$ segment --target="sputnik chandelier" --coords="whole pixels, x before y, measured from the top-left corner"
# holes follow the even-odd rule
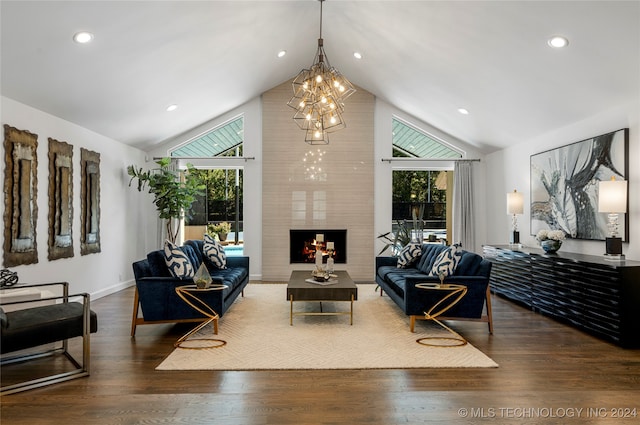
[[[287,105],[296,110],[293,119],[301,129],[306,130],[305,141],[312,145],[329,143],[328,133],[333,132],[346,127],[342,114],[344,110],[344,100],[356,91],[352,84],[336,69],[330,65],[323,46],[322,29],[322,4],[325,0],[320,0],[320,36],[318,40],[318,46],[312,66],[308,69],[303,69],[293,81],[294,95]]]

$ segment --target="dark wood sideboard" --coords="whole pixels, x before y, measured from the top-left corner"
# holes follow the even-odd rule
[[[541,249],[525,247],[521,248],[514,248],[508,245],[483,245],[484,257],[493,263],[490,282],[491,291],[531,308],[536,311],[564,322],[626,348],[640,348],[640,261],[607,261],[602,257],[564,252],[560,251],[556,254],[546,254]]]

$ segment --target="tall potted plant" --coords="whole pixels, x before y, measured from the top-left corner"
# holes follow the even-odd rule
[[[423,240],[423,234],[424,222],[422,218],[424,211],[424,205],[422,205],[417,209],[412,209],[412,228],[408,225],[407,220],[400,220],[396,221],[396,225],[397,229],[395,233],[389,232],[378,236],[378,239],[382,239],[385,245],[378,255],[382,255],[386,251],[390,249],[393,256],[395,256],[399,254],[405,246],[414,241],[422,244]]]
[[[136,169],[133,165],[127,166],[127,171],[131,178],[129,185],[137,178],[137,189],[142,192],[148,186],[148,192],[154,195],[154,203],[161,219],[165,220],[168,239],[175,244],[179,233],[181,222],[191,207],[197,196],[203,194],[206,187],[201,182],[197,174],[192,172],[195,168],[191,164],[187,164],[187,169],[182,180],[179,172],[170,169],[170,158],[163,158],[155,162],[160,168],[145,171],[141,168]],[[174,230],[174,220],[177,224]]]

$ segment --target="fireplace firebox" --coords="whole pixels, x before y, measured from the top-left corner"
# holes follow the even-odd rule
[[[347,230],[327,230],[323,229],[301,230],[292,230],[290,232],[290,263],[315,263],[316,250],[319,248],[323,255],[323,263],[326,263],[329,256],[332,252],[335,264],[345,264],[347,259]]]

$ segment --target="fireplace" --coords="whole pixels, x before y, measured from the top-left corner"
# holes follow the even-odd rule
[[[290,230],[290,263],[315,263],[315,253],[318,248],[323,252],[323,261],[325,264],[333,245],[333,257],[336,264],[346,264],[346,254],[347,230],[334,230],[317,229],[313,230]]]

